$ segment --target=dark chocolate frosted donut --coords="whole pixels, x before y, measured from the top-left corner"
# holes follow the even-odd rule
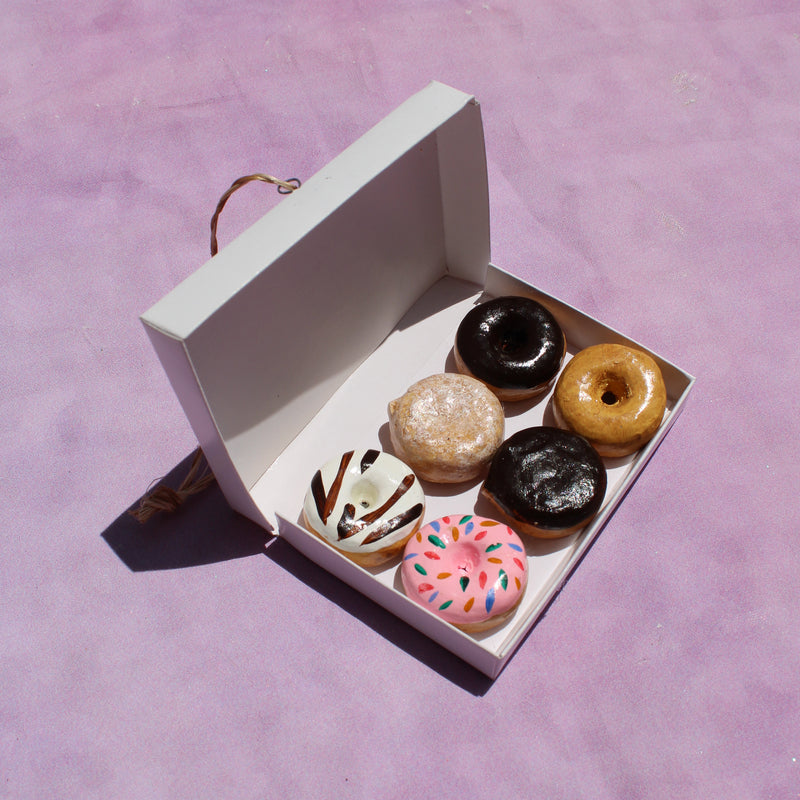
[[[514,434],[501,445],[492,462],[481,492],[507,517],[514,529],[537,537],[555,538],[567,535],[581,528],[593,518],[602,505],[607,483],[606,472],[601,458],[586,439],[570,432],[550,427],[532,427]]]
[[[483,381],[501,400],[520,400],[533,397],[546,391],[557,375],[564,357],[565,349],[564,335],[557,321],[545,307],[533,300],[525,297],[508,296],[493,299],[473,308],[463,319],[457,331],[454,352],[459,371]]]

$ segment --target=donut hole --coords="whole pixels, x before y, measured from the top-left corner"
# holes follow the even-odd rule
[[[481,558],[481,552],[477,545],[470,543],[464,543],[458,548],[456,562],[456,569],[460,572],[467,575],[474,571],[479,565]]]
[[[607,376],[600,386],[600,399],[602,403],[608,406],[616,405],[618,402],[626,400],[630,396],[628,384],[621,378],[617,376]]]
[[[518,352],[527,344],[527,336],[525,330],[520,326],[505,326],[497,332],[497,344],[500,351],[506,354],[513,354]]]
[[[377,503],[379,495],[378,490],[372,482],[362,479],[353,485],[351,492],[351,501],[354,506],[364,509],[368,509],[374,507]]]

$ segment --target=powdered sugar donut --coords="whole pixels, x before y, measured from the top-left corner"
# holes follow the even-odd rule
[[[438,483],[457,483],[474,479],[483,473],[503,440],[505,420],[502,405],[496,396],[481,382],[466,375],[443,373],[430,376],[415,383],[399,398],[390,402],[388,407],[390,436],[395,453],[412,468],[421,479]]]
[[[476,632],[498,626],[508,620],[516,609],[523,595],[527,581],[527,562],[523,543],[514,531],[503,523],[476,515],[445,516],[426,525],[410,538],[405,549],[401,572],[404,589],[410,598],[446,621],[467,632]]]
[[[384,562],[401,552],[407,540],[421,524],[425,505],[424,493],[413,471],[404,463],[390,454],[373,449],[349,451],[325,464],[313,477],[304,501],[303,514],[306,527],[354,561],[364,566],[373,566]]]

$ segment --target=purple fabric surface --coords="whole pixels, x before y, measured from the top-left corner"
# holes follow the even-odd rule
[[[800,789],[800,570],[797,444],[800,434],[797,365],[800,221],[800,12],[789,0],[597,2],[378,2],[33,3],[10,0],[3,14],[0,98],[2,289],[0,403],[2,648],[0,664],[0,797],[121,798],[390,798],[541,797],[554,798],[795,797]],[[489,170],[493,261],[637,339],[699,377],[683,415],[566,586],[498,679],[492,683],[329,576],[228,510],[216,489],[197,498],[180,515],[140,528],[124,514],[156,475],[184,475],[193,437],[137,317],[207,258],[209,215],[232,179],[253,171],[306,178],[432,78],[476,95],[482,104]],[[280,198],[259,183],[241,190],[229,203],[218,229],[223,245]]]

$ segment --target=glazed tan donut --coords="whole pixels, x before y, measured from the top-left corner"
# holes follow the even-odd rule
[[[652,438],[662,421],[666,405],[666,390],[659,367],[649,355],[632,348],[615,344],[598,344],[580,351],[565,367],[557,382],[553,399],[553,409],[556,425],[587,438],[602,457],[620,457],[636,451]]]

